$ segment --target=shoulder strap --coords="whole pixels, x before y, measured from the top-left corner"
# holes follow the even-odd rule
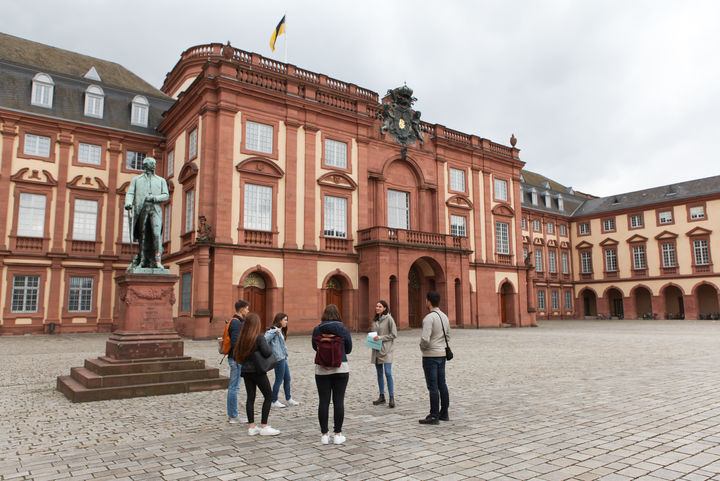
[[[437,311],[431,311],[434,312],[439,318],[441,323],[441,327],[443,331],[444,338],[446,343],[446,347],[449,347],[446,334],[444,328],[444,326],[442,318],[438,313]]]

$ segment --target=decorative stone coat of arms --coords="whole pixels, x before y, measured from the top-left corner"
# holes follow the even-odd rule
[[[422,146],[424,142],[421,130],[420,121],[421,112],[412,110],[412,105],[417,99],[412,96],[414,90],[405,85],[388,91],[391,101],[381,105],[380,117],[382,121],[381,134],[389,133],[392,138],[405,147],[412,144],[418,140]]]

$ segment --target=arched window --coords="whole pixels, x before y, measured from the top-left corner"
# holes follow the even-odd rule
[[[31,104],[37,106],[48,108],[52,108],[54,85],[52,78],[48,75],[43,73],[38,73],[33,77],[32,88]]]
[[[148,122],[149,103],[145,96],[138,95],[133,98],[132,102],[131,117],[131,125],[135,125],[145,127],[147,128]]]
[[[104,92],[102,88],[96,85],[91,85],[86,89],[85,98],[85,116],[99,118],[103,118],[104,102]]]

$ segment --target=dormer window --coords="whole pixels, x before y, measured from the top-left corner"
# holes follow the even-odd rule
[[[131,124],[137,126],[148,127],[148,121],[149,103],[145,96],[138,95],[133,98],[132,102],[131,117]]]
[[[39,73],[34,76],[32,84],[32,89],[31,104],[37,106],[48,108],[52,108],[54,85],[52,78],[48,75],[43,73]]]
[[[563,195],[558,195],[557,201],[558,203],[558,209],[562,211],[563,209],[564,211],[564,200],[562,196]]]
[[[544,195],[544,199],[545,205],[546,208],[550,208],[552,207],[551,200],[551,196],[550,194],[546,192]]]
[[[85,98],[85,116],[99,118],[103,118],[104,102],[104,92],[102,88],[96,85],[91,85],[86,89]]]
[[[533,205],[538,205],[538,195],[536,191],[537,190],[532,189],[530,192],[531,197],[531,201]]]

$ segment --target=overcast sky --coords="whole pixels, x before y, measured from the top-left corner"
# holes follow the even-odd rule
[[[238,48],[283,61],[286,37],[289,63],[376,91],[382,97],[387,90],[407,83],[414,91],[423,120],[506,144],[514,132],[526,168],[584,192],[603,196],[720,174],[720,1],[619,0],[467,1],[376,1],[308,0],[300,2],[225,0],[33,1],[0,0],[0,29],[6,33],[122,64],[158,88],[183,51],[194,45],[229,41]],[[287,37],[281,36],[274,54],[269,47],[270,34],[287,11]]]

